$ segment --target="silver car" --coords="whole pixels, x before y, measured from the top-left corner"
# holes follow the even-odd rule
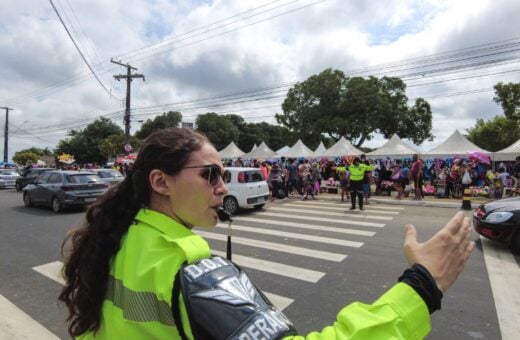
[[[16,179],[21,176],[14,170],[8,169],[0,169],[0,188],[15,187],[16,181]]]
[[[124,180],[125,177],[118,171],[114,169],[90,169],[89,172],[92,172],[98,175],[101,179],[101,180],[109,185],[114,185],[119,183]]]

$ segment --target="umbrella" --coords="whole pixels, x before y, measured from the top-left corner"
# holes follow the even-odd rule
[[[486,164],[490,164],[490,160],[489,156],[484,153],[480,151],[470,151],[469,153],[468,151],[469,159],[471,160],[475,160]]]

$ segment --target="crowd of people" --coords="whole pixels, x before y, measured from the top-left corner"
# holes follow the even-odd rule
[[[417,155],[413,155],[412,159],[395,159],[377,160],[367,159],[365,155],[358,157],[343,157],[333,161],[328,160],[300,159],[282,157],[278,160],[266,161],[236,159],[227,161],[225,166],[247,166],[259,168],[270,187],[273,200],[277,198],[283,199],[296,192],[303,199],[313,199],[321,192],[322,180],[330,186],[337,186],[341,194],[341,201],[352,200],[352,192],[357,198],[361,192],[363,199],[359,199],[359,208],[363,209],[363,204],[367,204],[372,193],[379,195],[383,193],[397,192],[396,199],[400,200],[404,197],[411,197],[415,200],[421,200],[428,194],[435,195],[440,198],[461,198],[465,189],[471,187],[487,188],[490,198],[501,198],[504,188],[509,187],[520,178],[520,156],[513,162],[501,162],[496,164],[495,169],[488,163],[475,160],[466,160],[458,158],[443,160],[438,159],[426,162]],[[353,171],[359,172],[358,166],[353,166],[356,159],[363,165],[362,180],[357,173],[352,179]],[[354,202],[351,207],[356,208]]]

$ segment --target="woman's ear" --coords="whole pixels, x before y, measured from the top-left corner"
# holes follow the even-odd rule
[[[152,190],[160,194],[165,195],[169,195],[170,193],[169,188],[170,190],[171,183],[168,179],[168,175],[162,171],[158,169],[154,169],[150,172],[149,176],[149,180]]]

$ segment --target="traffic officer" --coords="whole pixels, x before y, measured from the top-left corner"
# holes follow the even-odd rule
[[[364,178],[367,165],[361,162],[359,157],[355,157],[351,165],[349,165],[348,170],[350,173],[350,186],[351,202],[351,206],[350,210],[355,210],[356,206],[356,197],[359,201],[359,206],[360,210],[364,210],[363,205],[364,194],[363,190]]]

